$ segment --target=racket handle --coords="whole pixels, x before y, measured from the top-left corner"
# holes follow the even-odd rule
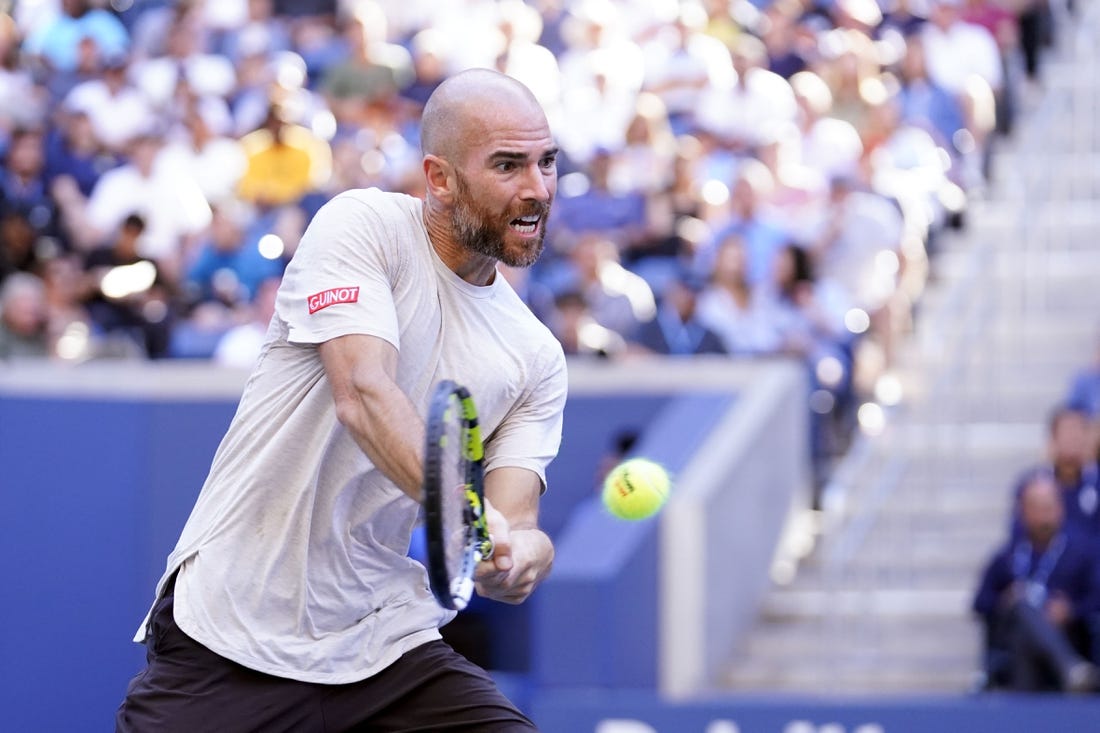
[[[493,557],[494,551],[494,544],[492,539],[488,534],[483,534],[479,539],[476,549],[480,561],[488,561]]]

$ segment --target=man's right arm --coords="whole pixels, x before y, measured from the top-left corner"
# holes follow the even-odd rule
[[[422,465],[425,423],[415,407],[395,381],[398,353],[395,347],[384,339],[367,335],[346,335],[321,343],[318,348],[335,401],[337,418],[372,462],[405,493],[417,502],[421,501]]]

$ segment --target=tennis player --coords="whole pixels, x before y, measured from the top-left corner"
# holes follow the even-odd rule
[[[474,394],[486,441],[486,493],[495,554],[475,575],[480,595],[511,603],[523,602],[550,570],[554,547],[536,523],[546,467],[558,450],[566,391],[565,359],[558,343],[497,272],[496,265],[529,266],[538,258],[556,185],[556,149],[544,112],[528,89],[511,78],[490,70],[469,70],[444,81],[425,106],[421,134],[426,200],[370,189],[339,194],[316,214],[286,272],[262,354],[240,402],[136,638],[147,646],[148,667],[133,680],[115,719],[118,731],[530,731],[536,728],[497,688],[490,677],[442,642],[438,629],[454,616],[434,601],[423,566],[406,556],[420,498],[425,413],[432,385],[442,378],[455,379]]]

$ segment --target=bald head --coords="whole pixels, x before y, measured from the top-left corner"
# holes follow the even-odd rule
[[[494,70],[478,68],[461,72],[445,80],[433,93],[427,102],[422,115],[420,140],[423,154],[434,155],[450,160],[456,160],[471,142],[475,140],[505,112],[519,111],[545,119],[545,115],[533,93],[518,80]]]

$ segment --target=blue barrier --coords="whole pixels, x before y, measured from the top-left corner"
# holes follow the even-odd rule
[[[0,395],[0,484],[5,509],[0,514],[0,574],[7,590],[0,612],[0,677],[5,731],[75,731],[108,729],[129,679],[143,664],[143,648],[129,642],[151,601],[155,581],[197,495],[216,444],[234,412],[235,403],[155,402],[117,400],[26,398]]]
[[[1056,696],[1004,695],[882,699],[826,699],[806,697],[785,697],[737,696],[686,703],[668,703],[651,694],[588,689],[541,691],[532,699],[530,712],[542,733],[782,733],[1006,733],[1089,733],[1100,729],[1100,699]]]
[[[108,727],[128,681],[142,667],[144,648],[129,641],[151,601],[154,586],[201,487],[216,448],[235,411],[237,394],[232,387],[173,398],[103,392],[62,381],[62,390],[36,389],[27,394],[0,388],[0,484],[5,506],[0,515],[0,570],[9,590],[0,615],[0,675],[6,681],[0,693],[5,731],[98,731]],[[576,504],[592,498],[597,467],[618,431],[642,429],[669,400],[666,394],[612,396],[578,395],[566,411],[567,435],[560,458],[551,469],[543,519],[558,532]],[[494,652],[494,667],[526,673],[530,664],[530,607],[485,603],[495,637],[504,640]],[[66,705],[53,704],[58,690],[66,690]],[[127,381],[125,375],[107,375],[107,384]],[[528,683],[519,676],[513,686],[521,689]],[[79,384],[85,373],[68,373]]]

